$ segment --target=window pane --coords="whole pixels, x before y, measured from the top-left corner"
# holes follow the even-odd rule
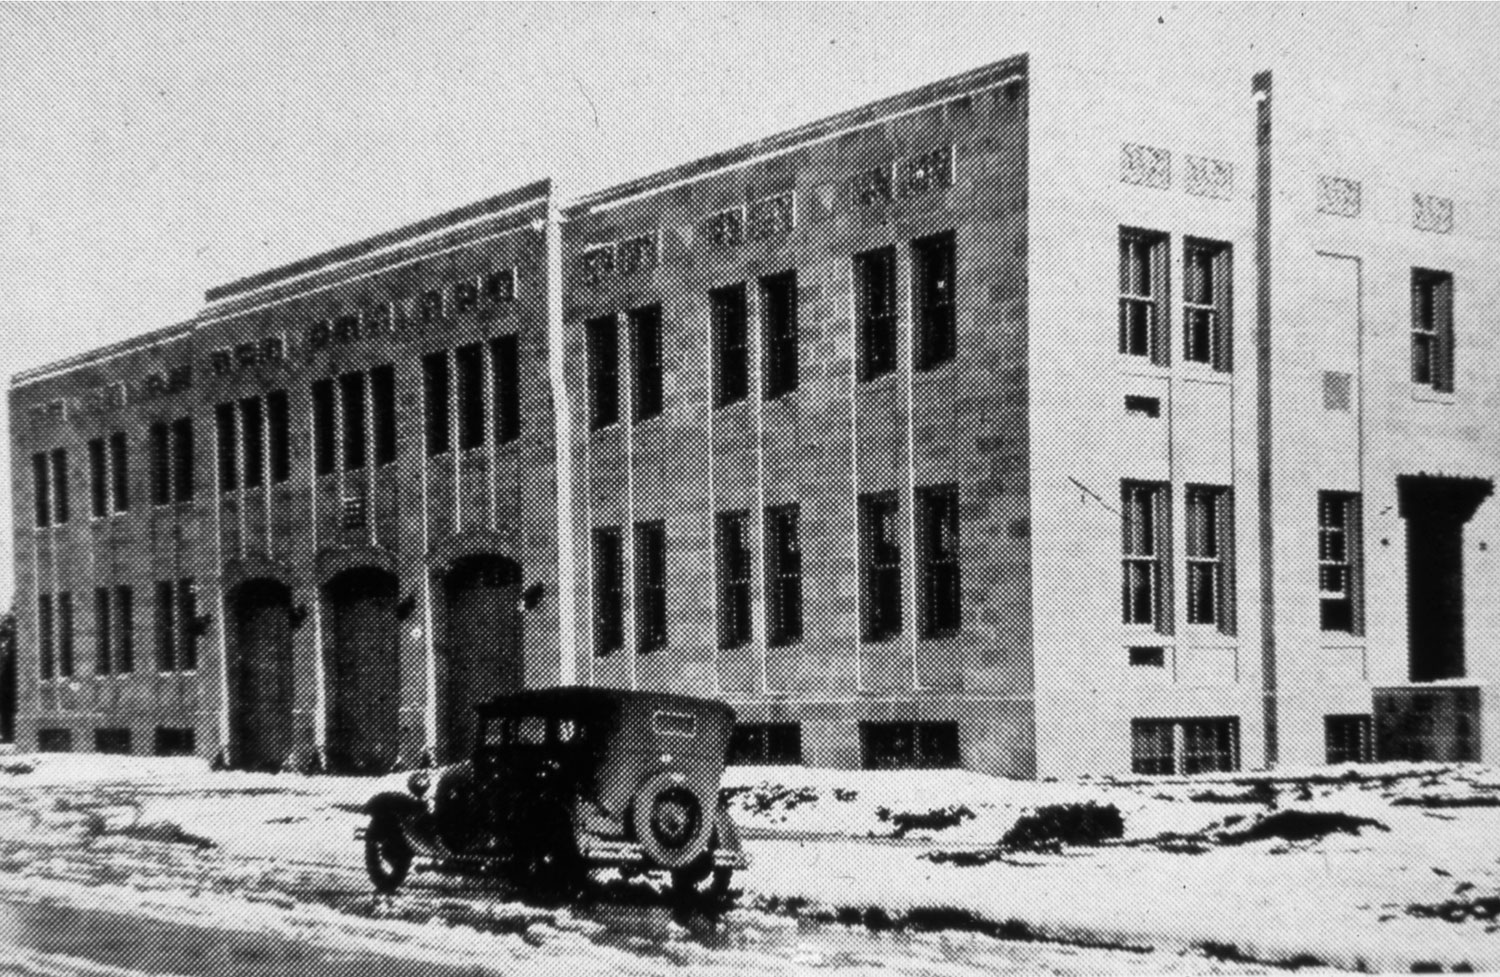
[[[799,359],[797,274],[795,270],[761,279],[761,297],[764,328],[765,399],[774,399],[797,389],[799,384]]]
[[[191,418],[179,418],[172,423],[173,481],[173,499],[177,502],[191,501],[194,496],[195,483],[194,440],[193,424]]]
[[[426,355],[423,360],[424,384],[424,406],[426,450],[429,457],[444,454],[450,450],[450,378],[448,354],[443,352]]]
[[[395,370],[393,365],[387,364],[374,368],[370,373],[370,396],[375,465],[380,466],[395,461],[398,449],[396,413]]]
[[[317,380],[312,386],[312,412],[315,473],[320,476],[334,472],[336,461],[335,446],[336,442],[335,431],[336,408],[332,380]]]
[[[63,524],[68,522],[70,515],[67,449],[57,448],[52,450],[50,457],[53,506],[53,524]]]
[[[257,398],[251,398],[240,401],[242,439],[244,454],[244,483],[246,487],[258,487],[264,484],[264,418],[261,399]]]
[[[516,439],[520,432],[520,403],[518,338],[514,333],[493,339],[490,346],[494,411],[494,438],[497,443],[507,443]]]
[[[113,512],[127,512],[130,504],[129,495],[129,470],[127,444],[124,432],[116,432],[111,435],[109,444],[113,499]]]
[[[596,430],[618,422],[619,381],[618,376],[618,343],[614,316],[607,316],[590,320],[586,326],[586,339],[588,350],[590,386],[590,428]]]
[[[645,420],[659,415],[663,409],[662,314],[660,305],[631,311],[630,318],[634,375],[633,402],[635,421]]]
[[[458,390],[459,428],[459,446],[462,451],[482,445],[485,439],[485,415],[482,348],[478,343],[459,347],[455,352]]]
[[[859,309],[861,352],[860,380],[868,380],[893,371],[896,365],[896,314],[895,273],[896,254],[893,247],[857,255],[855,262],[856,284]]]
[[[275,485],[286,481],[290,478],[290,424],[288,398],[285,391],[274,391],[267,396],[267,412],[270,474],[271,480]]]
[[[367,457],[367,427],[366,378],[362,372],[344,374],[339,380],[343,465],[345,471],[364,469]]]
[[[721,407],[746,398],[748,390],[748,347],[747,298],[744,284],[738,284],[714,290],[710,294],[711,312],[715,349],[715,405]]]

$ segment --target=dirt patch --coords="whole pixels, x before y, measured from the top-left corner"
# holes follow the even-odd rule
[[[1118,808],[1112,804],[1091,802],[1045,805],[1020,817],[999,841],[999,848],[1005,851],[1059,852],[1065,846],[1097,846],[1105,841],[1122,837],[1124,833],[1124,820]]]
[[[742,810],[759,815],[765,815],[780,811],[790,811],[802,805],[815,803],[820,799],[817,791],[810,787],[790,787],[780,784],[763,783],[752,786],[748,785],[725,788],[720,793],[726,803],[736,803]]]
[[[885,807],[877,808],[876,815],[881,822],[893,824],[892,838],[904,838],[913,830],[939,831],[960,825],[963,821],[973,819],[976,815],[965,805],[950,805],[925,811],[893,811]]]
[[[1417,807],[1427,809],[1500,807],[1500,796],[1491,794],[1457,796],[1449,795],[1426,795],[1397,797],[1390,802],[1393,807]]]
[[[1315,840],[1333,833],[1359,834],[1366,827],[1388,832],[1390,828],[1372,819],[1335,811],[1312,811],[1289,809],[1260,816],[1243,829],[1219,833],[1217,840],[1220,844],[1237,845],[1273,839],[1295,842]]]

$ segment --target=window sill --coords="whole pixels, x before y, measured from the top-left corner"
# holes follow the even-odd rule
[[[1451,405],[1456,403],[1455,393],[1439,391],[1429,386],[1418,384],[1412,384],[1412,400],[1415,402],[1445,404]]]
[[[1227,386],[1231,384],[1233,377],[1232,373],[1215,369],[1211,365],[1193,362],[1184,362],[1180,375],[1182,379],[1200,383]]]

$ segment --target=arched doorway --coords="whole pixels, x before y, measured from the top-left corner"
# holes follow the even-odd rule
[[[292,731],[293,676],[292,663],[291,592],[283,583],[269,579],[253,579],[236,586],[227,597],[228,613],[231,629],[228,668],[230,755],[233,766],[255,770],[278,769],[293,749]]]
[[[372,567],[349,569],[333,577],[325,587],[327,618],[324,637],[327,700],[326,759],[330,772],[360,773],[389,771],[399,752],[399,683],[397,603],[397,579],[387,571]]]
[[[462,757],[474,744],[474,705],[522,687],[522,663],[519,606],[520,569],[513,561],[493,555],[477,555],[457,559],[444,579],[446,631],[442,647],[444,669],[440,677],[439,737],[441,754],[448,762]]]

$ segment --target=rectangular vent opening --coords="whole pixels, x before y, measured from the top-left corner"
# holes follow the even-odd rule
[[[1322,375],[1323,381],[1323,408],[1329,411],[1350,412],[1352,405],[1352,375],[1344,372],[1324,371]]]
[[[1130,667],[1161,668],[1166,668],[1165,647],[1155,646],[1135,646],[1128,649],[1129,663]]]
[[[367,505],[365,497],[361,495],[343,497],[341,513],[341,525],[344,530],[357,530],[364,529],[367,524]]]
[[[1126,413],[1130,415],[1152,418],[1160,418],[1161,403],[1159,398],[1142,395],[1126,395],[1124,399]]]

